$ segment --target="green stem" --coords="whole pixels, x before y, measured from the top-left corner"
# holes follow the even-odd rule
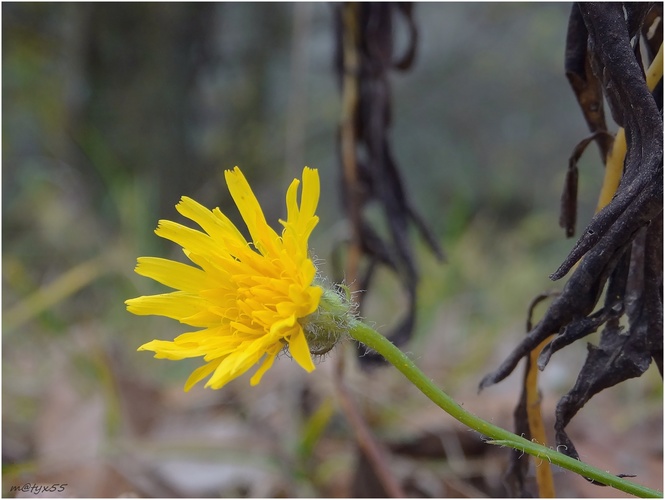
[[[489,438],[488,443],[514,448],[572,471],[586,478],[591,479],[638,497],[649,498],[662,498],[662,493],[603,471],[551,449],[537,444],[481,419],[463,408],[454,400],[434,384],[408,357],[386,338],[360,321],[355,321],[351,326],[349,333],[351,337],[377,352],[400,371],[424,394],[447,413],[466,426]]]

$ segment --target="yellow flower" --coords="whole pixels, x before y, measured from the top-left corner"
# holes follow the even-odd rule
[[[179,213],[197,223],[204,232],[167,220],[160,220],[155,233],[182,246],[185,255],[197,267],[157,257],[140,257],[135,271],[176,290],[165,294],[138,297],[126,301],[128,311],[138,315],[160,315],[178,320],[182,323],[204,329],[179,335],[172,341],[152,340],[138,349],[154,351],[155,357],[176,360],[202,356],[206,364],[196,369],[186,381],[185,391],[211,374],[206,386],[217,390],[261,361],[260,366],[251,379],[251,384],[256,385],[281,351],[288,346],[288,351],[301,367],[310,372],[315,369],[301,321],[317,310],[323,291],[321,287],[313,284],[317,270],[308,254],[308,239],[319,219],[315,214],[320,194],[318,170],[305,167],[302,176],[302,189],[300,206],[297,199],[299,180],[294,178],[286,194],[287,221],[279,220],[283,227],[281,237],[270,227],[256,198],[241,171],[237,168],[225,171],[227,186],[250,233],[252,242],[247,242],[235,225],[217,208],[211,211],[190,198],[183,197],[176,207]]]

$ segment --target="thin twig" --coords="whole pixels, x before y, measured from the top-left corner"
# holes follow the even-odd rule
[[[338,357],[336,365],[334,380],[342,411],[354,432],[357,443],[369,462],[387,494],[393,498],[402,498],[407,497],[391,471],[385,459],[389,454],[388,450],[377,441],[363,418],[359,409],[354,399],[344,381],[344,351]]]

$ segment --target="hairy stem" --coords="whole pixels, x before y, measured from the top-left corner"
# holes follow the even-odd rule
[[[351,326],[349,333],[351,337],[379,353],[402,373],[425,395],[447,413],[466,426],[487,437],[487,443],[514,448],[541,459],[546,459],[552,463],[587,478],[636,496],[646,498],[661,498],[662,493],[611,474],[526,439],[482,419],[464,409],[453,399],[439,388],[401,351],[385,337],[360,321],[356,321]]]

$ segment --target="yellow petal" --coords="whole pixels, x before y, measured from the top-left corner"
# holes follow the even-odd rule
[[[303,331],[301,327],[298,327],[297,331],[292,334],[289,340],[289,352],[299,365],[308,372],[311,372],[316,368],[312,360],[309,348]]]
[[[205,386],[215,389],[219,389],[232,380],[238,377],[244,373],[260,359],[260,355],[250,358],[240,365],[234,368],[237,360],[234,355],[230,355],[225,358],[222,361],[206,384]],[[236,352],[241,352],[241,347],[240,349]]]
[[[224,251],[224,247],[222,246],[222,242],[216,241],[211,238],[207,234],[171,221],[161,219],[155,232],[160,237],[167,239],[196,254],[209,256],[212,255],[218,255]]]
[[[287,221],[296,221],[300,213],[300,209],[297,202],[297,192],[300,182],[298,179],[294,179],[287,190],[286,196],[287,216]]]
[[[171,293],[148,296],[143,296],[125,301],[128,311],[137,315],[157,315],[175,319],[192,326],[207,326],[207,323],[200,324],[193,321],[188,323],[187,319],[207,308],[207,301],[197,296],[187,292],[176,291]]]
[[[270,369],[273,363],[276,358],[276,353],[274,354],[267,354],[267,355],[262,364],[255,374],[251,377],[250,382],[251,386],[255,386],[260,383],[261,379],[266,372]]]
[[[318,172],[318,170],[305,167],[303,170],[303,185],[301,198],[300,211],[301,218],[310,219],[315,218],[318,222],[318,217],[314,216],[317,208],[320,196],[320,182]]]
[[[197,383],[202,380],[215,370],[219,366],[221,359],[210,362],[196,369],[192,373],[188,378],[185,384],[184,390],[187,392]]]
[[[231,240],[237,243],[246,244],[246,240],[242,234],[232,222],[216,208],[213,212],[189,197],[183,196],[176,207],[179,213],[197,223],[209,235],[216,240],[224,242]]]
[[[259,336],[263,334],[263,329],[255,326],[251,326],[238,322],[231,322],[230,325],[234,332],[238,332],[245,333],[251,335]]]
[[[197,331],[184,333],[177,336],[173,342],[182,346],[195,344],[198,345],[213,344],[218,344],[228,339],[227,332],[228,332],[228,328],[224,326],[215,326],[207,329]]]
[[[286,200],[287,208],[287,221],[279,221],[287,229],[291,227],[295,234],[290,235],[294,242],[300,243],[306,251],[307,245],[307,240],[312,231],[320,219],[315,214],[320,196],[320,182],[317,170],[306,167],[303,171],[303,183],[300,206],[298,206],[297,199],[297,189],[300,183],[299,179],[294,179],[287,192]]]
[[[249,231],[255,246],[263,254],[276,252],[277,248],[278,236],[267,223],[260,205],[246,179],[238,167],[233,170],[225,170],[225,177],[229,191]]]
[[[270,327],[270,334],[275,338],[283,337],[287,332],[291,330],[296,321],[295,315],[292,315],[286,318],[276,321],[274,321]]]
[[[298,317],[304,317],[314,312],[318,306],[323,292],[322,288],[318,286],[310,286],[303,290],[300,286],[293,284],[289,289],[289,301],[285,301],[284,304],[293,305],[298,309],[296,309]]]
[[[242,373],[258,362],[268,349],[274,347],[275,343],[271,343],[269,339],[264,337],[251,340],[242,343],[238,349],[228,358],[233,358],[233,363],[229,362],[229,370],[233,373],[239,372]]]
[[[140,275],[151,278],[168,287],[188,292],[193,292],[214,287],[214,283],[210,275],[202,270],[183,263],[161,258],[153,257],[138,257],[135,272]]]
[[[170,341],[154,340],[140,346],[136,351],[142,351],[146,350],[154,352],[157,359],[181,360],[191,357],[197,357],[205,354],[205,349],[192,343],[192,347],[188,347],[185,345],[180,345]]]

